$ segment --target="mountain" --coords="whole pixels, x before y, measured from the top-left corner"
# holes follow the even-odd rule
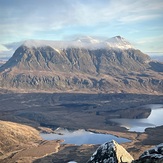
[[[163,93],[163,82],[162,78],[163,72],[163,64],[155,61],[152,61],[149,56],[134,48],[130,43],[120,36],[116,36],[116,37],[103,41],[88,37],[84,37],[71,41],[50,41],[30,40],[26,41],[19,47],[17,49],[13,55],[4,65],[0,67],[0,88],[20,90],[29,92],[38,91],[43,91],[82,92],[94,92],[117,93],[123,92],[136,93]]]

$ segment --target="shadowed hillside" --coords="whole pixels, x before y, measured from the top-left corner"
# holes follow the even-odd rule
[[[28,146],[32,145],[32,143],[36,141],[41,140],[40,135],[39,137],[39,132],[33,128],[28,126],[23,125],[16,123],[5,121],[0,121],[0,148],[2,154],[8,152],[10,152],[17,149],[17,150],[23,147],[24,146]]]

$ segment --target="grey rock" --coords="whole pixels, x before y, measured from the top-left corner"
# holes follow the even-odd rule
[[[160,144],[156,146],[155,147],[150,149],[146,151],[140,156],[138,160],[133,161],[133,163],[163,163],[163,143],[161,144]]]
[[[133,158],[123,147],[113,140],[113,141],[102,144],[95,152],[87,163],[131,163],[133,160]]]
[[[98,148],[87,163],[163,163],[163,143],[156,146],[144,152],[139,158],[140,159],[134,160],[133,158],[124,148],[113,140],[113,141],[105,143],[98,147]]]

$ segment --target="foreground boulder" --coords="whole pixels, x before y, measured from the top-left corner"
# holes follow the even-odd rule
[[[161,144],[160,144],[156,146],[155,147],[148,150],[143,153],[139,158],[139,159],[134,161],[133,163],[163,163],[163,143]]]
[[[101,163],[120,163],[124,162],[127,163],[131,163],[133,160],[133,158],[123,147],[113,140],[113,141],[102,144],[95,152],[87,163],[98,163],[96,162]]]
[[[98,148],[87,163],[163,163],[163,143],[158,145],[153,148],[150,149],[146,151],[140,156],[138,160],[133,160],[133,158],[123,147],[113,140],[113,141],[105,143],[98,147]]]

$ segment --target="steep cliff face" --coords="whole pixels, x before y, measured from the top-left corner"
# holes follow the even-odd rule
[[[8,62],[1,67],[0,68],[0,87],[10,89],[21,89],[30,91],[31,89],[37,91],[76,91],[80,92],[84,91],[88,92],[92,91],[101,92],[132,92],[136,93],[140,92],[145,93],[163,93],[163,82],[162,78],[163,72],[163,64],[161,63],[151,61],[149,57],[140,51],[130,47],[125,41],[121,39],[120,44],[113,42],[111,47],[110,43],[105,42],[106,46],[102,46],[93,41],[93,43],[76,44],[57,48],[61,44],[48,43],[44,45],[39,42],[31,43],[27,42],[18,48]],[[120,45],[117,47],[113,44]],[[81,43],[81,39],[77,41]],[[125,48],[118,48],[123,47],[123,43]],[[126,43],[129,48],[126,48]]]
[[[37,71],[47,71],[70,72],[74,72],[90,74],[108,74],[123,73],[133,71],[141,71],[149,67],[149,65],[145,63],[151,59],[149,57],[138,50],[132,49],[125,50],[117,49],[97,49],[93,50],[82,48],[70,48],[59,50],[53,48],[49,46],[39,47],[38,48],[34,47],[28,47],[23,45],[18,48],[15,52],[13,56],[0,70],[3,71],[9,68],[12,70],[16,70],[16,69],[20,70]]]

